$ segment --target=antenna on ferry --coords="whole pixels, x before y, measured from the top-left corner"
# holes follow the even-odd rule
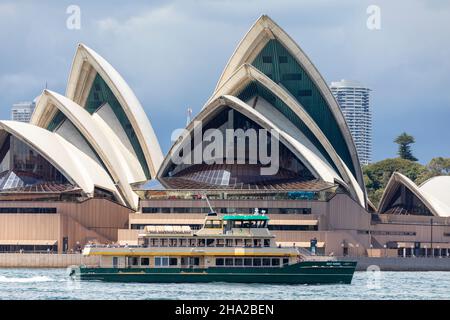
[[[208,214],[208,216],[213,216],[217,215],[217,214],[212,207],[206,194],[207,193],[203,193],[203,195],[202,195],[205,199],[209,207],[210,211]]]

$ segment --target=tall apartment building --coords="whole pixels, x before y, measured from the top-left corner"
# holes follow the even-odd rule
[[[342,80],[337,82],[332,82],[330,87],[332,92],[339,104],[346,120],[355,143],[361,165],[366,165],[371,162],[372,150],[372,117],[370,105],[370,89],[355,81]]]
[[[33,113],[35,106],[35,101],[31,102],[22,102],[14,104],[13,105],[11,109],[11,120],[23,122],[29,122]]]

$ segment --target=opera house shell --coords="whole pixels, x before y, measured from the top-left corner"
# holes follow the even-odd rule
[[[185,188],[201,187],[206,189],[214,187],[214,183],[198,179],[213,170],[221,176],[230,176],[226,183],[221,183],[220,188],[277,188],[288,185],[295,189],[298,182],[311,181],[331,185],[338,185],[363,207],[367,205],[364,182],[361,169],[352,137],[338,105],[325,81],[309,59],[296,43],[274,22],[267,16],[263,15],[259,18],[240,42],[221,75],[215,90],[202,110],[186,128],[192,137],[196,122],[202,122],[203,130],[228,128],[239,129],[263,129],[276,131],[280,141],[280,169],[277,174],[262,181],[255,168],[250,165],[212,165],[202,164],[177,166],[170,161],[174,154],[178,154],[188,135],[177,141],[164,160],[158,174],[160,181],[167,187],[183,188],[181,181],[186,181]],[[224,116],[231,110],[235,113],[233,124]]]
[[[37,102],[30,124],[7,121],[1,121],[3,161],[9,167],[9,171],[3,178],[2,190],[42,185],[51,188],[77,187],[87,196],[92,196],[97,192],[110,195],[112,199],[133,209],[138,209],[138,196],[132,191],[130,184],[147,180],[154,177],[162,159],[162,152],[150,123],[142,107],[133,92],[115,69],[107,62],[90,48],[80,44],[77,49],[69,79],[65,96],[49,90],[44,90]],[[26,158],[26,153],[34,153],[35,159]]]
[[[383,214],[412,215],[443,217],[450,217],[450,176],[438,176],[430,178],[418,186],[406,176],[396,171],[390,179],[386,187],[380,203],[379,212]]]

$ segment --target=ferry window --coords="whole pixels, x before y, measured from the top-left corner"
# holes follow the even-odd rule
[[[262,261],[263,266],[270,266],[270,258],[263,258]]]
[[[189,246],[193,247],[197,246],[196,243],[196,239],[189,239]]]
[[[252,266],[252,259],[250,258],[244,258],[244,266]]]
[[[168,266],[169,264],[169,258],[167,257],[155,257],[155,266]]]
[[[207,238],[206,243],[208,247],[213,247],[214,245],[214,239],[208,239]]]
[[[160,239],[160,246],[162,247],[166,247],[167,245],[167,239]]]
[[[190,257],[190,265],[193,266],[198,266],[200,263],[200,259],[197,257]]]
[[[177,266],[178,264],[178,259],[176,258],[170,258],[169,261],[169,265],[172,266]]]
[[[150,263],[150,259],[148,258],[141,258],[140,261],[141,266],[148,266]]]
[[[177,246],[177,240],[178,239],[172,238],[170,239],[169,240],[169,246],[173,247]]]
[[[259,239],[254,239],[254,247],[261,247],[261,240]]]
[[[253,261],[253,266],[261,266],[261,258],[254,258]]]
[[[222,239],[216,239],[216,247],[224,247],[224,240]]]
[[[137,266],[138,264],[138,258],[136,257],[129,257],[128,262],[130,266]]]
[[[280,264],[280,259],[276,258],[272,258],[271,263],[272,261],[272,266],[279,266]]]
[[[243,245],[243,239],[235,239],[235,243],[236,247],[244,246]]]
[[[225,265],[228,266],[233,266],[233,258],[225,258]]]
[[[287,258],[283,258],[283,265],[285,265],[289,264],[289,259]]]
[[[221,225],[221,221],[219,220],[208,220],[210,221],[206,221],[205,226],[205,228],[219,228],[223,227]]]
[[[233,245],[233,239],[226,239],[226,246],[228,247],[232,247]]]
[[[179,242],[181,247],[182,247],[186,246],[187,242],[187,239],[180,239]]]
[[[224,259],[222,258],[217,258],[215,259],[216,261],[216,266],[223,266],[224,264]]]
[[[243,259],[241,258],[235,258],[234,264],[236,265],[234,266],[242,266],[243,264]]]
[[[270,247],[270,239],[264,239],[264,247]]]
[[[113,257],[112,260],[113,268],[117,268],[118,266],[118,259],[120,258],[116,257]]]
[[[150,241],[150,245],[153,247],[158,247],[159,245],[159,243],[158,239],[152,238]]]
[[[205,239],[198,239],[198,246],[200,247],[204,247],[205,245]]]
[[[251,247],[252,245],[252,240],[250,239],[245,239],[244,242],[245,243],[245,247]]]

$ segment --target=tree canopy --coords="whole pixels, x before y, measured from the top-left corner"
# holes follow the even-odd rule
[[[414,137],[410,135],[405,132],[402,133],[393,141],[398,144],[398,154],[400,158],[407,160],[413,161],[417,161],[418,159],[413,155],[411,147],[411,144],[415,143],[415,141]]]

